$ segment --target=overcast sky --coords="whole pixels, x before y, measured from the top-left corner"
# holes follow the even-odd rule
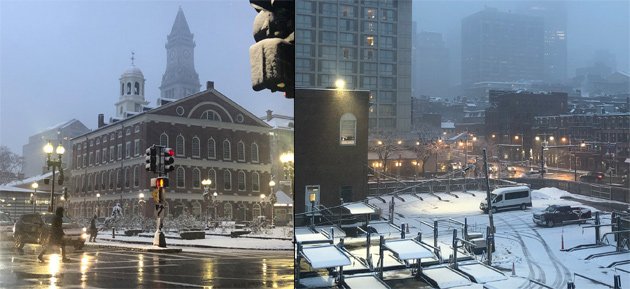
[[[22,146],[28,142],[28,137],[54,124],[76,118],[92,129],[96,127],[98,113],[104,113],[107,120],[115,114],[114,105],[119,95],[119,77],[131,64],[131,51],[135,51],[135,64],[142,70],[145,77],[146,98],[153,107],[160,94],[159,87],[166,65],[166,37],[170,31],[179,7],[182,7],[195,41],[195,65],[203,89],[207,80],[215,81],[215,88],[258,116],[263,116],[268,108],[276,113],[293,115],[293,102],[284,98],[283,94],[264,91],[256,92],[251,89],[248,47],[253,44],[252,25],[256,13],[247,0],[181,1],[16,1],[0,0],[0,144],[9,146],[12,151],[22,154]]]
[[[574,0],[562,1],[546,0],[537,2],[556,4],[563,1],[566,8],[568,77],[575,77],[575,69],[592,64],[595,52],[599,50],[607,50],[616,56],[617,69],[626,72],[630,72],[630,0]],[[520,13],[534,1],[513,0],[493,1],[463,0],[441,0],[437,1],[423,0],[414,0],[413,5],[413,19],[416,23],[418,30],[442,33],[450,52],[451,84],[455,84],[459,81],[460,73],[461,46],[460,41],[462,18],[482,10],[485,6],[499,9],[504,12]]]

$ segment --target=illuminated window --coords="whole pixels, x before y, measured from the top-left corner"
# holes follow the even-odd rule
[[[366,44],[369,46],[374,46],[374,37],[372,36],[367,36],[366,39]]]
[[[356,145],[356,129],[357,119],[353,114],[349,113],[345,113],[340,120],[340,145]]]

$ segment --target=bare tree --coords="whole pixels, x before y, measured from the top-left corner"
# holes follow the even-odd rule
[[[402,140],[396,135],[393,132],[380,130],[375,132],[370,136],[369,141],[368,150],[377,153],[379,161],[381,161],[383,168],[383,172],[387,172],[387,163],[394,151],[398,151],[403,149]]]
[[[414,126],[414,130],[412,132],[416,139],[413,144],[409,144],[408,148],[415,153],[416,161],[419,165],[421,162],[421,174],[424,175],[425,171],[425,167],[427,162],[431,156],[436,154],[440,145],[439,140],[440,131],[436,128],[425,124],[419,124]]]
[[[12,152],[8,147],[3,145],[4,146],[0,146],[0,184],[4,184],[12,181],[20,179],[20,173],[22,169],[24,161],[21,156]]]

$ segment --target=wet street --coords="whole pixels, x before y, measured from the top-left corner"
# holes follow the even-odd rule
[[[180,253],[157,253],[141,252],[110,248],[85,246],[84,250],[77,251],[70,247],[66,248],[69,262],[61,262],[61,254],[49,254],[44,257],[45,263],[39,263],[36,259],[40,246],[26,245],[22,256],[12,250],[10,243],[2,242],[0,246],[0,288],[293,288],[293,257],[291,251],[271,251],[225,250],[221,249],[191,252],[186,249]]]

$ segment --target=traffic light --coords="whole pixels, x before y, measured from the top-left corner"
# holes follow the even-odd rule
[[[156,188],[164,188],[169,186],[169,179],[165,177],[159,177],[155,178],[151,178],[151,187]]]
[[[165,174],[174,170],[175,168],[173,164],[174,162],[174,157],[173,157],[175,153],[173,149],[171,148],[164,148],[163,150],[162,157],[163,155],[164,172]]]
[[[152,146],[146,149],[145,163],[145,168],[147,171],[156,172],[156,146]]]

